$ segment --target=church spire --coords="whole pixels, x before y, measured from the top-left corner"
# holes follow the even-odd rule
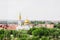
[[[21,13],[19,13],[19,20],[21,20]]]
[[[18,25],[21,26],[21,13],[19,13],[19,18]]]

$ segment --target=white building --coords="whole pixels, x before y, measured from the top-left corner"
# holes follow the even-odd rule
[[[30,22],[27,18],[24,22],[24,25],[22,25],[21,15],[19,15],[18,27],[17,26],[16,30],[23,30],[21,29],[26,30],[30,30],[28,29],[32,28],[29,24]]]

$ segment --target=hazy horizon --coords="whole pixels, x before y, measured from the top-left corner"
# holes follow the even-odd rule
[[[26,18],[30,20],[60,20],[60,0],[0,0],[0,20],[18,20],[18,15],[20,12],[22,16],[22,20],[25,20]]]

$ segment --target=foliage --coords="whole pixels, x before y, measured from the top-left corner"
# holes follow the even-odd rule
[[[42,36],[41,40],[49,40],[49,37]]]
[[[46,22],[44,21],[31,21],[31,23],[36,25],[39,24],[44,24]]]
[[[53,26],[56,28],[60,28],[60,23],[58,23]]]
[[[45,40],[56,39],[56,40],[60,39],[60,29],[56,28],[50,28],[52,29],[48,28],[44,28],[43,27],[39,28],[32,28],[29,30],[17,30],[19,31],[15,30],[3,30],[5,29],[0,30],[0,40]]]

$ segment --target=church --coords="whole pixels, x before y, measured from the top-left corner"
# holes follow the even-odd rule
[[[20,13],[18,23],[18,27],[16,27],[16,30],[22,29],[20,30],[24,29],[22,30],[28,30],[33,27],[30,25],[30,21],[28,19],[24,20],[24,22],[22,22],[21,14]],[[23,23],[23,25],[21,24]]]

